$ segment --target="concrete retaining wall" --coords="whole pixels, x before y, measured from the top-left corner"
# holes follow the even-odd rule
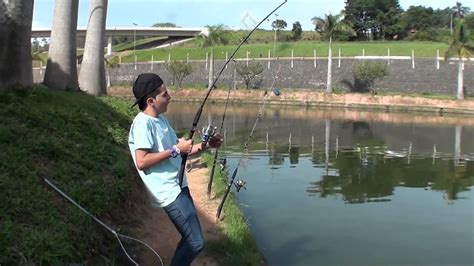
[[[440,61],[438,70],[436,58],[420,58],[414,60],[414,69],[412,60],[390,60],[389,70],[391,74],[380,81],[376,81],[374,86],[380,90],[407,93],[414,92],[423,93],[434,92],[455,95],[457,84],[457,64],[453,62],[447,63]],[[327,58],[317,58],[315,67],[313,58],[292,60],[285,58],[270,62],[270,68],[268,68],[269,63],[268,59],[250,59],[250,63],[258,61],[264,66],[264,72],[257,77],[256,82],[261,81],[260,87],[270,87],[276,72],[280,68],[274,87],[287,88],[303,88],[324,90],[326,82],[327,70]],[[119,68],[109,69],[111,85],[131,85],[138,73],[150,72],[158,73],[170,85],[171,77],[166,70],[163,63],[138,63],[137,65],[131,64],[121,64]],[[340,60],[340,68],[337,56],[333,61],[333,87],[343,87],[341,81],[345,79],[353,83],[353,66],[362,60],[351,58],[344,58]],[[208,77],[208,66],[205,62],[193,61],[194,72],[183,80],[183,86],[190,85],[207,87]],[[467,95],[474,95],[474,65],[466,64],[464,72],[464,85]],[[229,86],[232,80],[234,65],[230,63],[219,79],[217,86]],[[35,82],[41,82],[44,74],[44,69],[33,69]],[[215,62],[214,71],[217,75],[225,61],[221,60]],[[245,87],[242,79],[238,75],[236,79],[238,87]],[[388,60],[370,60],[379,61],[388,64]],[[245,60],[238,63],[245,64]]]

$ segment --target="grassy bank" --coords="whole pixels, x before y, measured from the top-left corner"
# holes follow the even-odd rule
[[[429,112],[435,114],[474,114],[474,97],[470,95],[466,95],[465,100],[459,101],[452,95],[429,93],[418,94],[413,93],[409,94],[381,92],[377,95],[373,95],[369,93],[351,93],[339,91],[331,94],[326,93],[319,90],[303,89],[290,89],[282,88],[280,97],[273,96],[269,98],[267,104],[281,106],[285,105],[292,106],[299,106],[321,108],[332,107],[340,109],[369,110],[375,110],[399,112]],[[202,102],[203,97],[207,91],[204,87],[184,88],[177,89],[170,86],[169,89],[173,100],[180,101]],[[263,90],[251,89],[253,90],[239,89],[232,92],[230,101],[237,103],[248,103],[252,104],[259,103],[262,96]],[[126,98],[131,98],[131,89],[128,87],[113,87],[108,90],[109,95]],[[227,98],[227,88],[217,88],[211,94],[209,100],[212,102],[225,102]]]
[[[263,259],[258,250],[254,239],[249,230],[248,226],[235,198],[235,194],[230,193],[226,201],[221,215],[223,228],[224,237],[217,241],[208,241],[206,251],[219,260],[220,265],[233,265],[237,266],[244,265],[259,265],[263,264]],[[214,177],[212,189],[217,198],[221,199],[225,192],[226,187],[228,183],[228,176],[226,171],[218,170],[220,166],[217,166]],[[200,157],[207,163],[209,170],[212,166],[213,160],[213,154],[205,153]]]
[[[437,49],[442,57],[448,46],[446,43],[426,42],[335,42],[333,45],[333,56],[337,57],[339,49],[341,49],[341,57],[347,57],[360,56],[364,54],[367,56],[386,56],[389,48],[391,56],[411,56],[414,49],[415,58],[428,57],[432,58],[437,56]],[[168,60],[169,55],[173,60],[186,60],[188,56],[190,60],[206,60],[206,53],[210,53],[211,48],[178,46],[174,47],[160,49],[140,50],[136,50],[137,61],[151,61],[152,56],[155,61],[160,61]],[[310,58],[314,57],[314,50],[316,50],[317,57],[327,57],[328,53],[328,42],[307,42],[280,42],[276,44],[275,53],[277,57],[291,57],[291,51],[293,50],[293,57],[301,57]],[[248,52],[250,58],[267,58],[269,50],[273,55],[273,43],[257,43],[244,45],[237,53],[235,58],[246,58]],[[226,52],[230,55],[237,46],[228,45],[226,46],[214,46],[214,55],[215,59],[225,59]],[[121,58],[121,62],[134,62],[134,56],[131,54]],[[118,61],[118,57],[114,59]]]
[[[132,206],[130,195],[135,182],[133,178],[133,168],[126,145],[126,138],[130,117],[125,110],[120,102],[110,98],[97,98],[78,92],[68,92],[54,91],[43,88],[23,90],[7,90],[0,93],[0,196],[0,264],[5,265],[32,264],[53,264],[74,262],[92,264],[105,264],[117,260],[115,253],[117,244],[113,237],[75,207],[67,202],[45,184],[42,177],[48,177],[80,204],[106,221],[113,221],[111,225],[123,228],[135,222],[132,218],[133,212],[127,210],[126,206]]]

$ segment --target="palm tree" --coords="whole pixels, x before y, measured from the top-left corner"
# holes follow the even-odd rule
[[[462,6],[462,3],[458,2],[457,1],[455,6],[451,8],[452,14],[451,12],[450,27],[450,32],[452,37],[453,31],[453,16],[456,16],[460,18],[463,18],[470,13],[470,8],[468,7]]]
[[[0,87],[5,87],[14,85],[27,86],[31,86],[33,82],[31,52],[31,31],[33,11],[33,0],[4,0],[0,2]]]
[[[108,0],[91,0],[91,3],[89,19],[86,36],[83,60],[81,66],[79,77],[79,82],[81,89],[92,95],[106,94],[106,83],[104,57],[105,35],[106,16]]]
[[[454,33],[452,37],[450,45],[448,49],[445,54],[445,61],[447,61],[449,57],[454,56],[458,56],[458,76],[457,95],[457,99],[460,100],[464,99],[463,80],[463,62],[464,58],[470,61],[471,54],[474,53],[474,46],[469,44],[469,33],[466,26],[464,24],[464,19],[458,19]]]
[[[325,15],[325,19],[318,17],[314,17],[311,19],[313,24],[315,25],[315,30],[321,34],[324,38],[329,40],[328,60],[327,83],[326,92],[331,93],[332,91],[332,38],[341,33],[348,33],[352,35],[356,35],[354,31],[349,24],[345,23],[342,19],[342,14],[337,15],[333,15],[329,14],[330,15]]]
[[[228,42],[228,37],[223,24],[219,24],[217,25],[210,26],[212,25],[205,26],[207,27],[207,35],[202,36],[203,40],[203,41],[202,45],[205,47],[217,45],[221,44],[225,46]]]
[[[470,13],[470,8],[468,7],[462,6],[462,3],[458,2],[456,2],[456,6],[455,6],[451,8],[454,14],[459,17],[462,18],[463,18]]]
[[[57,89],[67,89],[78,90],[78,80],[76,56],[76,39],[78,8],[78,0],[71,0],[67,1],[55,1],[54,16],[51,37],[51,42],[49,47],[48,60],[44,80],[43,82],[46,86]]]

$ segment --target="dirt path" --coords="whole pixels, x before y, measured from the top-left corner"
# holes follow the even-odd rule
[[[318,91],[306,90],[283,90],[280,96],[271,96],[267,103],[270,105],[280,105],[332,107],[361,109],[359,108],[374,108],[385,111],[405,111],[407,110],[429,112],[438,114],[447,113],[474,114],[474,99],[462,100],[436,99],[424,97],[408,95],[376,95],[357,93],[330,94]],[[186,89],[172,89],[171,94],[175,100],[181,100],[201,102],[208,90]],[[259,103],[262,96],[262,90],[242,90],[233,91],[231,101],[242,103]],[[113,96],[128,97],[132,99],[131,88],[127,87],[113,87],[108,89],[107,94]],[[226,100],[227,96],[227,90],[214,90],[209,99],[217,102]]]
[[[218,200],[214,199],[209,200],[206,193],[208,180],[207,167],[198,158],[191,161],[192,167],[191,171],[187,173],[189,186],[198,214],[205,239],[207,240],[219,237],[220,233],[220,229],[215,220],[215,216],[218,204]],[[152,246],[162,258],[165,265],[169,265],[171,261],[175,248],[180,238],[179,234],[170,221],[163,209],[159,208],[154,209],[150,208],[147,215],[142,222],[142,227],[138,229],[143,240]],[[202,254],[191,264],[194,266],[211,266],[218,265],[217,260]],[[156,257],[150,252],[146,252],[142,256],[143,265],[159,265],[156,261]]]

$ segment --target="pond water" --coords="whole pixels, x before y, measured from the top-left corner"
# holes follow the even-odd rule
[[[247,190],[241,190],[238,199],[259,247],[269,265],[473,265],[474,255],[474,118],[402,113],[389,113],[370,111],[352,111],[340,109],[315,109],[300,107],[267,106],[239,169],[238,178],[246,181]],[[228,108],[224,134],[226,139],[221,151],[228,159],[231,172],[241,156],[243,144],[255,122],[259,105],[233,105]],[[189,130],[198,105],[186,103],[173,103],[166,115],[177,130]],[[220,126],[224,105],[208,104],[201,119],[201,126],[209,121]]]

